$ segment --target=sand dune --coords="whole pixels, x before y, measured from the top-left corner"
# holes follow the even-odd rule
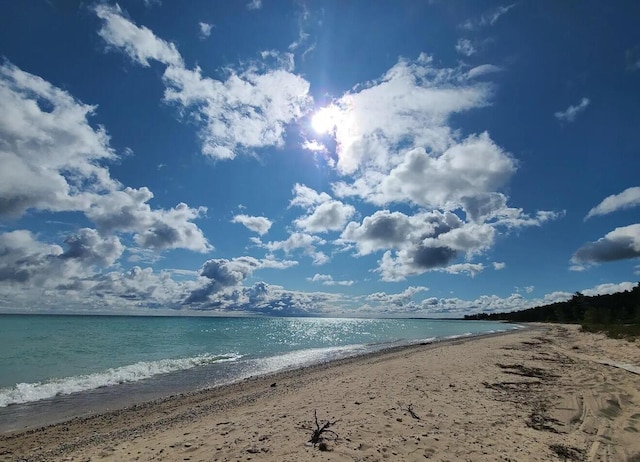
[[[422,345],[283,374],[249,380],[233,386],[163,400],[29,432],[0,436],[0,460],[139,461],[293,461],[320,460],[343,461],[423,460],[448,461],[547,461],[551,460],[640,461],[640,375],[629,370],[640,366],[639,344],[607,339],[600,335],[580,333],[576,326],[544,326],[511,334],[432,345]],[[307,443],[315,428],[314,411],[320,426],[331,420],[322,449]]]

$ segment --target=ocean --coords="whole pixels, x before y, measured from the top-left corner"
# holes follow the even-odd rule
[[[162,397],[229,383],[253,376],[295,368],[397,346],[505,331],[519,326],[492,322],[413,319],[254,318],[190,317],[79,316],[64,315],[0,315],[0,433],[57,422],[73,417],[119,408]]]

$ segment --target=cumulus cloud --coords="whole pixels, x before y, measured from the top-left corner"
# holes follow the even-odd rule
[[[580,113],[584,112],[590,103],[589,98],[583,97],[579,104],[575,105],[570,105],[566,110],[562,111],[555,112],[554,115],[559,121],[564,122],[573,122]]]
[[[381,210],[363,219],[362,223],[350,222],[341,235],[341,239],[346,242],[352,242],[356,244],[359,255],[366,255],[378,250],[401,247],[411,241],[420,241],[423,236],[431,236],[441,234],[462,225],[461,221],[454,213],[443,214],[439,212],[423,213],[411,216],[398,212],[392,212],[388,210]]]
[[[59,257],[63,259],[78,259],[83,261],[90,265],[97,265],[101,267],[107,267],[113,265],[123,252],[124,247],[116,236],[102,236],[94,229],[84,228],[79,230],[76,234],[69,236],[65,239],[65,243],[69,248]]]
[[[589,242],[577,250],[572,257],[572,263],[579,268],[573,268],[578,270],[581,266],[613,261],[640,257],[640,223],[617,228],[595,242]]]
[[[18,283],[24,287],[56,288],[61,285],[67,285],[86,278],[104,267],[111,266],[122,254],[124,247],[116,236],[103,237],[97,231],[87,228],[82,228],[77,233],[66,237],[65,244],[69,247],[65,250],[60,246],[39,241],[29,230],[18,230],[0,234],[0,283]]]
[[[183,248],[204,252],[212,249],[202,232],[192,221],[200,217],[207,209],[201,208],[194,209],[182,203],[169,210],[154,210],[146,203],[154,196],[148,188],[122,188],[121,184],[111,178],[109,171],[101,162],[117,159],[109,143],[109,137],[103,127],[93,128],[87,119],[96,109],[78,101],[66,92],[55,87],[41,78],[23,71],[8,62],[0,66],[0,101],[5,109],[0,115],[0,158],[3,168],[0,172],[0,216],[18,217],[28,210],[60,212],[83,212],[103,233],[124,232],[135,233],[135,241],[140,246],[157,250]]]
[[[409,310],[417,306],[414,298],[417,294],[428,291],[429,287],[419,286],[410,286],[400,293],[390,294],[383,292],[379,292],[373,293],[365,297],[367,301],[376,305],[385,307],[389,306],[402,307]]]
[[[302,117],[310,106],[309,83],[300,76],[293,74],[293,55],[268,51],[262,54],[263,62],[253,62],[240,71],[225,69],[226,79],[219,80],[203,76],[200,68],[187,69],[174,44],[162,40],[146,27],[137,25],[123,16],[123,12],[117,7],[102,5],[96,7],[96,14],[104,21],[99,33],[109,46],[120,49],[138,63],[147,66],[150,59],[166,65],[163,77],[166,86],[164,101],[177,107],[181,115],[190,117],[199,127],[199,134],[202,144],[202,153],[215,159],[233,159],[240,152],[268,146],[282,147],[284,143],[284,134],[286,125]]]
[[[496,271],[504,269],[506,267],[506,263],[502,262],[494,262],[492,264],[495,271],[496,269]]]
[[[594,216],[605,215],[617,211],[640,206],[640,187],[630,187],[619,194],[606,197],[601,203],[591,209],[585,218],[585,220]]]
[[[243,289],[242,282],[250,276],[257,270],[262,268],[283,269],[291,266],[296,262],[283,262],[280,264],[271,259],[265,259],[261,260],[248,256],[244,256],[231,259],[212,259],[205,262],[202,266],[199,272],[200,277],[197,287],[193,288],[182,304],[186,305],[197,304],[212,301],[212,296],[223,291],[228,295],[233,295],[233,293]]]
[[[508,207],[506,196],[499,192],[517,171],[517,161],[493,141],[487,132],[462,136],[449,126],[450,115],[487,105],[491,91],[487,84],[471,81],[464,68],[440,69],[434,67],[429,57],[421,54],[416,61],[401,60],[380,79],[346,94],[323,109],[329,112],[335,128],[332,132],[337,144],[336,151],[338,158],[336,169],[344,178],[332,184],[333,193],[339,198],[358,197],[378,206],[409,202],[428,209],[453,210],[463,208],[471,220],[480,222],[492,220],[510,227],[537,225],[560,215],[543,211],[531,217],[521,209]],[[477,69],[477,75],[498,69],[488,65]]]
[[[0,171],[0,215],[17,217],[30,208],[51,211],[72,211],[86,209],[90,201],[89,193],[115,189],[118,183],[110,178],[108,170],[100,165],[101,161],[116,159],[116,154],[109,145],[109,137],[103,127],[92,128],[87,119],[95,112],[95,107],[83,104],[64,91],[57,88],[41,78],[23,71],[10,63],[6,62],[0,66],[0,103],[4,109],[0,114],[0,162],[3,167]]]
[[[293,191],[294,197],[290,202],[290,206],[297,206],[305,208],[324,203],[332,199],[330,195],[324,192],[319,193],[311,188],[298,183],[294,185]]]
[[[352,206],[331,198],[331,196],[324,192],[320,193],[304,185],[296,184],[293,189],[294,197],[290,202],[290,206],[298,206],[307,209],[308,213],[293,222],[301,230],[311,233],[324,233],[330,231],[338,231],[343,229],[345,224],[355,213],[355,208]]]
[[[233,217],[232,222],[235,223],[239,223],[243,225],[248,229],[262,235],[266,234],[272,226],[272,221],[265,217],[251,216],[243,214],[240,214]]]
[[[307,233],[295,232],[290,234],[286,240],[280,241],[272,241],[265,243],[258,241],[254,241],[257,245],[265,248],[270,252],[283,251],[287,256],[297,251],[313,259],[313,264],[321,265],[328,262],[329,258],[324,252],[317,250],[316,246],[326,245],[326,241],[316,236],[311,235]]]
[[[468,83],[463,69],[440,69],[433,67],[431,57],[422,54],[414,61],[402,59],[379,79],[346,94],[332,103],[329,108],[335,123],[335,135],[338,159],[337,168],[342,174],[352,174],[365,167],[385,174],[402,159],[397,156],[408,147],[420,146],[429,152],[440,153],[447,149],[453,141],[453,134],[445,123],[450,115],[486,105],[491,90],[485,83]]]
[[[47,244],[40,242],[27,230],[19,230],[0,234],[0,281],[26,283],[38,276],[40,282],[47,283],[49,273],[55,273],[55,263],[63,252],[61,246]]]
[[[262,8],[262,0],[251,0],[247,5],[247,9],[252,10],[257,10]]]
[[[476,136],[472,135],[462,142],[451,147],[437,157],[429,156],[423,148],[417,148],[409,152],[398,166],[391,170],[380,186],[379,191],[381,201],[388,202],[409,200],[420,206],[454,209],[462,204],[462,198],[488,193],[501,187],[510,179],[516,168],[515,161],[491,141],[487,133]]]
[[[168,66],[163,78],[167,86],[165,101],[176,105],[181,111],[192,115],[195,121],[200,124],[200,134],[203,154],[216,159],[233,159],[239,152],[269,146],[280,147],[284,146],[284,134],[286,125],[304,116],[311,100],[308,94],[309,82],[283,68],[263,70],[253,67],[239,73],[230,70],[226,81],[203,77],[199,68],[191,70],[175,66]]]
[[[330,231],[338,231],[343,229],[346,223],[355,213],[355,207],[336,200],[333,200],[323,203],[318,206],[308,215],[295,220],[295,225],[299,228],[308,232],[315,233],[322,233]]]
[[[178,204],[175,208],[166,210],[162,209],[154,210],[146,203],[153,197],[153,193],[145,187],[139,189],[127,188],[94,198],[94,202],[86,212],[88,218],[94,222],[101,231],[108,232],[120,231],[136,233],[134,237],[137,244],[143,247],[161,250],[179,248],[183,248],[201,252],[209,252],[212,248],[201,231],[191,220],[197,219],[206,212],[206,208],[202,207],[195,209],[183,203]]]
[[[366,255],[376,251],[385,250],[376,270],[384,281],[397,281],[432,270],[443,270],[454,274],[465,273],[474,275],[485,268],[479,264],[462,263],[451,266],[459,256],[470,258],[485,251],[492,246],[495,238],[495,229],[487,224],[475,224],[462,221],[458,216],[450,212],[421,212],[411,216],[402,213],[383,210],[364,218],[362,223],[350,222],[341,235],[340,243],[355,244],[358,255]]]

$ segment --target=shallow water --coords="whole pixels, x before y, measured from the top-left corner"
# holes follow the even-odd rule
[[[70,417],[117,408],[169,395],[223,384],[249,377],[365,353],[393,346],[509,330],[518,326],[490,322],[408,319],[249,318],[9,315],[0,315],[0,432],[63,420]]]

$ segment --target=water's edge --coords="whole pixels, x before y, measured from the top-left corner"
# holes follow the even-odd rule
[[[418,348],[435,348],[441,346],[459,344],[475,340],[520,332],[524,329],[535,329],[535,326],[511,325],[513,327],[503,331],[436,339],[382,347],[378,349],[358,352],[342,357],[282,368],[278,370],[244,376],[231,374],[229,378],[222,377],[215,385],[197,388],[185,388],[181,390],[179,386],[173,386],[151,390],[144,390],[144,383],[138,382],[76,393],[44,400],[0,408],[0,435],[5,436],[27,432],[31,432],[72,421],[83,421],[157,406],[172,400],[194,398],[215,391],[220,394],[231,393],[235,387],[245,383],[258,382],[264,383],[275,382],[284,377],[303,374],[307,371],[321,370]],[[120,392],[115,396],[111,393],[116,387]]]

